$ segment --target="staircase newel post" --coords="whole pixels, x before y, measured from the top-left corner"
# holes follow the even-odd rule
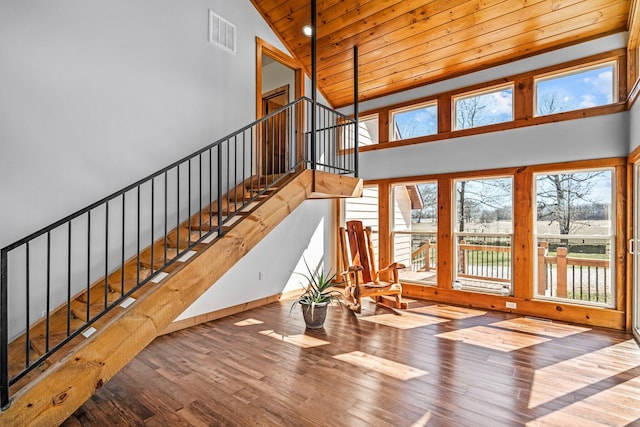
[[[311,137],[310,141],[311,149],[311,169],[316,171],[316,109],[317,102],[316,91],[317,82],[316,45],[317,38],[316,11],[316,0],[311,0],[311,25],[312,29],[311,40],[311,94],[312,104],[311,127]]]
[[[0,344],[0,407],[3,411],[8,408],[10,404],[9,397],[8,347],[8,258],[8,251],[6,248],[1,250],[0,255]]]
[[[358,171],[359,129],[359,108],[358,101],[359,103],[358,92],[358,66],[359,68],[358,59],[358,46],[354,45],[353,49],[354,85],[354,118],[355,122],[354,139],[354,160],[353,164],[354,170],[354,177],[358,179]]]

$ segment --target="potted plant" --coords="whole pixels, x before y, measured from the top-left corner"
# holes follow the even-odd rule
[[[316,272],[312,271],[305,259],[303,259],[308,273],[297,273],[305,278],[306,285],[303,283],[304,293],[297,298],[292,305],[291,311],[296,304],[300,304],[307,329],[317,329],[322,328],[325,320],[328,307],[334,301],[342,305],[342,301],[343,295],[339,290],[331,289],[333,280],[337,275],[331,272],[325,273],[324,268],[320,268]]]

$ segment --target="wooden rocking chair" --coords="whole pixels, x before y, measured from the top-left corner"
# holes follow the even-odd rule
[[[354,220],[346,222],[346,227],[340,227],[339,241],[344,270],[342,274],[346,284],[345,295],[350,302],[349,308],[357,313],[361,313],[361,297],[370,297],[380,304],[383,296],[394,295],[396,308],[406,308],[407,304],[401,301],[402,288],[400,283],[398,270],[406,267],[402,264],[394,263],[380,270],[376,270],[373,246],[371,236],[372,232],[370,227],[364,228],[361,221]],[[393,282],[380,281],[379,276],[383,272],[392,272]]]

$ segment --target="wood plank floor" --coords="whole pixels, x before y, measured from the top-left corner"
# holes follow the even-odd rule
[[[290,302],[284,301],[159,337],[62,425],[67,426],[273,426],[617,426],[640,425],[640,348],[630,335],[613,331],[581,327],[505,314],[420,302],[398,316],[367,302],[358,318],[345,309],[331,307],[324,330],[306,331],[298,309],[289,315]]]

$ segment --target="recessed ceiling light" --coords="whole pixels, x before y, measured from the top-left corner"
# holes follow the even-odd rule
[[[304,25],[302,29],[303,34],[308,37],[311,37],[313,32],[312,27],[309,25]]]

